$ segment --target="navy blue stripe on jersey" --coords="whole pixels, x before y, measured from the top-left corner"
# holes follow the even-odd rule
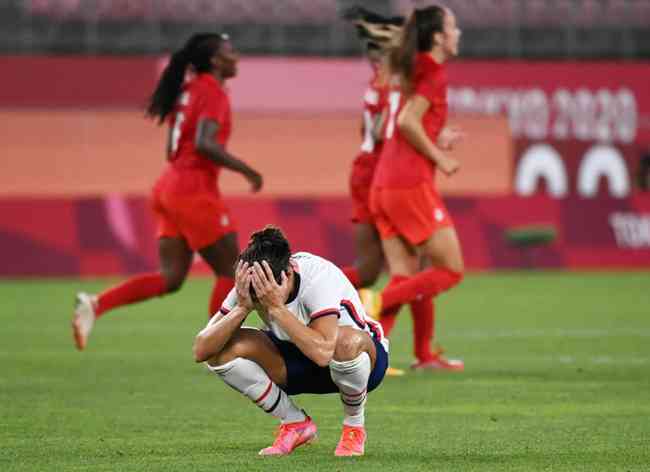
[[[312,321],[325,316],[336,315],[338,319],[340,316],[340,312],[338,309],[334,308],[328,308],[330,309],[325,309],[317,312],[310,315],[311,321]]]
[[[366,322],[363,318],[359,316],[352,302],[348,300],[341,300],[341,306],[343,306],[358,327],[363,330],[366,326]]]

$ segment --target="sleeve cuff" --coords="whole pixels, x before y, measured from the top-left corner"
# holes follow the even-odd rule
[[[340,313],[339,309],[333,308],[328,308],[311,314],[310,317],[311,321],[313,321],[319,318],[326,316],[336,315],[338,319],[340,317]]]

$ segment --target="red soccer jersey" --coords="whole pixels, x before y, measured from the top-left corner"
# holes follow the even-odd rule
[[[205,118],[216,121],[219,125],[217,136],[217,141],[225,147],[231,132],[231,113],[229,97],[215,77],[205,72],[194,77],[185,84],[174,111],[170,116],[170,127],[172,125],[170,165],[175,171],[192,170],[197,170],[205,172],[215,184],[221,167],[197,152],[195,145],[195,139],[198,123]]]
[[[361,145],[360,154],[373,155],[376,159],[381,149],[381,142],[376,142],[372,133],[377,116],[381,114],[386,104],[387,94],[388,90],[386,85],[381,83],[380,79],[376,73],[369,84],[364,96],[363,103],[363,141]]]
[[[388,96],[389,115],[386,127],[385,141],[373,183],[377,187],[392,188],[412,187],[423,182],[434,182],[435,164],[428,158],[420,154],[401,134],[396,125],[396,120],[408,97],[404,98],[399,89],[392,89]],[[421,53],[417,55],[413,83],[413,95],[421,95],[429,101],[430,105],[422,120],[425,131],[432,142],[436,142],[437,138],[447,119],[447,77],[445,65],[437,64],[428,53]]]

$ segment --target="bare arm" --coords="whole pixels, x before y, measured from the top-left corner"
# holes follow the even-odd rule
[[[216,321],[212,321],[202,330],[197,335],[195,339],[193,349],[194,357],[196,362],[204,362],[219,353],[232,336],[239,328],[251,311],[244,307],[236,306],[232,311],[224,315],[214,315],[219,317]]]
[[[250,297],[250,286],[251,282],[248,273],[249,265],[239,260],[236,268],[235,279],[235,288],[237,295],[237,305],[228,314],[216,314],[204,329],[199,332],[195,339],[193,349],[194,357],[196,362],[204,362],[219,353],[231,337],[239,328],[253,308],[253,303]]]
[[[429,101],[421,95],[416,95],[410,98],[398,116],[397,125],[401,133],[414,148],[421,154],[433,161],[445,174],[450,175],[454,174],[459,168],[459,163],[454,159],[449,157],[431,141],[426,132],[422,123],[423,116],[430,106]]]
[[[291,340],[304,354],[318,365],[324,367],[328,365],[331,360],[334,353],[338,332],[338,326],[337,317],[333,315],[320,318],[315,320],[307,326],[298,321],[283,305],[277,307],[269,308],[268,312],[270,317],[287,333]]]
[[[373,138],[375,142],[379,142],[383,141],[383,127],[386,119],[388,115],[388,109],[384,108],[381,113],[376,116],[373,124],[372,133]]]
[[[166,145],[166,155],[168,162],[171,158],[172,154],[172,139],[173,129],[174,128],[170,127],[168,129]]]
[[[195,138],[195,146],[198,152],[203,156],[216,164],[232,170],[241,174],[250,182],[253,191],[256,192],[260,190],[263,182],[262,177],[259,173],[242,161],[226,151],[223,146],[216,141],[215,137],[219,129],[219,125],[216,121],[209,119],[202,119],[197,126],[197,132]]]
[[[287,333],[291,340],[304,354],[321,367],[327,366],[331,360],[334,352],[338,331],[337,317],[333,315],[324,316],[315,320],[307,326],[300,322],[286,307],[285,302],[289,287],[288,278],[283,271],[281,284],[277,283],[267,262],[263,260],[262,264],[255,262],[251,276],[251,282],[260,303],[270,318],[276,323]]]

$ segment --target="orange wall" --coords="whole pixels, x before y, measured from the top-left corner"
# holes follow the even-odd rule
[[[0,195],[91,195],[113,193],[146,194],[163,167],[165,130],[155,126],[136,111],[24,110],[0,111],[2,150],[0,181]],[[290,113],[257,114],[242,112],[235,115],[235,126],[230,148],[232,152],[251,163],[263,173],[266,180],[265,191],[267,195],[301,196],[310,195],[347,195],[347,181],[351,162],[357,151],[360,141],[358,116],[354,114],[321,114],[313,115]],[[469,135],[454,153],[462,162],[462,171],[451,179],[439,178],[440,186],[445,193],[508,194],[511,189],[512,163],[512,144],[506,120],[502,118],[479,118],[457,117],[450,122],[462,127]],[[247,192],[246,182],[236,174],[224,173],[222,188],[225,194],[242,194]]]

